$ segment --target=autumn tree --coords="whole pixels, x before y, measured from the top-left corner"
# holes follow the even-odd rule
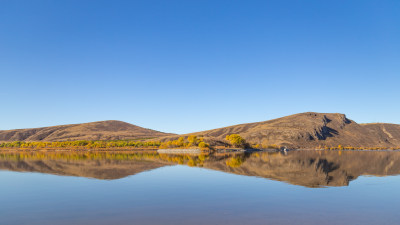
[[[245,147],[245,143],[246,144],[244,137],[243,139],[239,134],[231,134],[226,136],[226,140],[230,142],[230,144],[236,147]]]
[[[187,139],[189,143],[188,142],[188,147],[193,146],[197,146],[198,141],[197,136],[193,135],[189,135]]]
[[[180,147],[184,146],[184,137],[179,137],[177,141],[177,145]]]
[[[198,147],[203,148],[207,148],[208,146],[209,145],[204,142],[202,140],[198,145]]]

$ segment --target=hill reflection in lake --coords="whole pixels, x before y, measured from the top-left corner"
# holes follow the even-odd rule
[[[24,172],[35,172],[71,176],[87,177],[106,180],[118,179],[160,167],[180,164],[195,167],[201,167],[236,174],[248,176],[254,176],[276,180],[307,187],[346,186],[353,180],[362,175],[381,176],[395,175],[400,174],[400,152],[376,151],[293,151],[285,155],[278,152],[264,152],[227,154],[229,153],[200,154],[196,155],[190,154],[171,155],[154,152],[83,152],[50,151],[46,152],[0,152],[0,169],[4,170]]]
[[[301,151],[294,151],[287,154],[262,152],[247,154],[224,154],[170,155],[153,152],[73,152],[62,151],[45,152],[0,152],[0,192],[2,196],[0,207],[0,224],[15,225],[23,224],[38,225],[91,225],[168,224],[172,225],[183,224],[250,224],[254,225],[273,224],[316,224],[400,224],[400,217],[398,211],[400,176],[396,176],[400,171],[400,152]]]

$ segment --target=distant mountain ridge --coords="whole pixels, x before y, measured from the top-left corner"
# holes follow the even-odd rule
[[[54,126],[38,128],[20,129],[0,131],[0,141],[45,141],[90,140],[116,140],[129,139],[152,138],[170,135],[169,133],[165,133],[141,127],[120,121],[112,120],[104,121],[86,123]]]

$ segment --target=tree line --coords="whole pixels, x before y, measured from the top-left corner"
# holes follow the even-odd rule
[[[0,144],[0,148],[9,148],[32,149],[58,148],[77,149],[116,149],[120,148],[133,149],[145,149],[180,148],[190,148],[195,147],[203,149],[209,149],[210,145],[205,141],[203,137],[198,137],[195,135],[191,135],[187,137],[180,137],[175,140],[163,141],[139,140],[141,141],[127,140],[105,140],[91,141],[87,140],[65,141],[46,142],[38,141],[27,142],[23,141],[4,142]],[[282,147],[280,145],[264,143],[262,144],[254,144],[250,145],[245,139],[238,134],[231,134],[226,136],[225,140],[227,145],[222,147],[230,146],[240,148],[246,148],[263,149],[267,148],[272,149],[278,149]],[[324,146],[320,145],[314,149],[323,150],[393,150],[400,149],[400,147],[360,147],[340,145],[336,146]]]
[[[186,138],[181,137],[177,140],[169,141],[132,141],[128,140],[92,141],[87,140],[65,141],[46,142],[36,141],[29,142],[21,141],[6,142],[0,143],[0,148],[22,148],[26,149],[57,148],[65,148],[88,149],[92,149],[125,148],[148,148],[152,149],[159,148],[170,148],[191,147],[208,148],[209,144],[206,143],[203,138],[199,138],[195,135],[191,135]]]

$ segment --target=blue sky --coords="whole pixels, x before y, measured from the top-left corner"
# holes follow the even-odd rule
[[[0,95],[1,99],[0,118],[0,129],[24,128],[115,119],[166,132],[183,133],[221,127],[240,123],[261,121],[307,111],[344,113],[350,118],[359,122],[385,122],[400,123],[400,88],[400,0],[374,1],[363,0],[355,1],[219,1],[215,0],[183,1],[102,1],[2,0],[0,4]]]

